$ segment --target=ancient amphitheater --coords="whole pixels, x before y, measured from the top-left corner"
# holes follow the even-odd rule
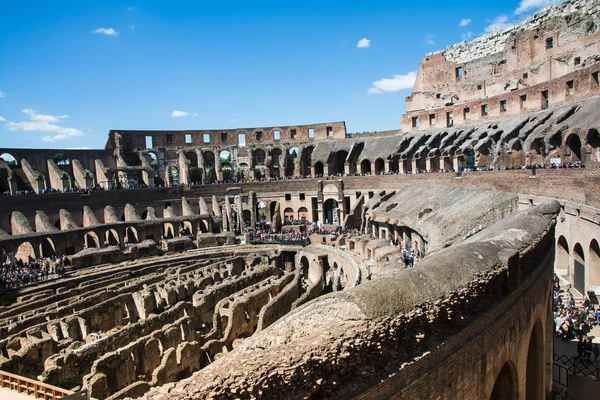
[[[0,149],[0,154],[12,156],[16,162],[0,161],[0,190],[13,194],[0,197],[0,248],[7,263],[66,256],[66,273],[19,285],[2,282],[0,301],[0,370],[64,390],[64,395],[82,390],[95,399],[150,399],[231,398],[248,399],[355,398],[544,399],[552,392],[553,351],[552,278],[555,268],[582,294],[600,285],[600,3],[592,0],[570,0],[542,11],[515,27],[424,56],[400,130],[349,136],[344,122],[223,130],[157,131],[110,131],[104,150]],[[409,265],[405,253],[411,249],[419,264]]]

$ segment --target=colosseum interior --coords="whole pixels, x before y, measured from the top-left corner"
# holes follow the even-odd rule
[[[222,130],[156,131],[110,130],[104,150],[0,149],[16,161],[0,160],[0,190],[15,195],[0,197],[0,247],[6,263],[65,256],[64,273],[28,285],[0,288],[0,370],[74,393],[84,392],[95,399],[254,399],[355,398],[550,399],[555,381],[552,279],[555,271],[583,297],[600,286],[600,4],[593,0],[570,0],[547,8],[517,26],[424,56],[399,130],[358,135],[348,135],[344,122]]]

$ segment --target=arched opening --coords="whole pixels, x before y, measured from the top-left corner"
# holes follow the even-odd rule
[[[340,150],[335,153],[333,159],[333,172],[336,174],[343,174],[345,171],[345,166],[346,160],[348,156],[348,152],[344,150]]]
[[[231,164],[231,153],[227,150],[222,150],[219,154],[219,156],[220,162],[222,166]]]
[[[254,165],[264,165],[265,161],[266,155],[265,151],[262,149],[257,149],[253,151],[253,157]]]
[[[146,210],[144,210],[141,214],[141,219],[144,220],[148,219],[149,212],[147,208]]]
[[[567,269],[568,271],[569,265],[569,246],[565,237],[564,236],[560,236],[557,241],[556,249],[555,264],[555,269]]]
[[[585,294],[585,258],[582,246],[578,243],[576,243],[573,250],[574,266],[574,286],[577,291],[581,294]]]
[[[262,222],[266,222],[267,217],[266,213],[266,209],[267,207],[265,202],[264,201],[260,201],[257,205],[256,213],[257,217],[257,221],[258,223]]]
[[[163,226],[163,234],[162,234],[164,239],[171,239],[175,237],[175,233],[174,226],[170,223],[165,223]]]
[[[193,236],[193,226],[191,222],[189,221],[183,221],[181,226],[179,234],[183,237],[189,236]]]
[[[178,186],[179,184],[179,171],[177,167],[170,165],[167,169],[167,175],[169,182],[169,186]]]
[[[87,248],[99,248],[100,244],[99,238],[95,232],[87,232],[84,236],[84,247]]]
[[[399,164],[400,156],[396,154],[396,155],[393,156],[390,163],[390,171],[394,172],[398,172],[399,170]]]
[[[490,400],[512,400],[518,398],[518,390],[516,373],[513,366],[510,362],[506,362],[503,366],[495,381]]]
[[[58,153],[53,157],[53,161],[54,161],[56,165],[69,165],[70,163],[70,161],[68,157],[62,153]]]
[[[190,163],[190,167],[198,167],[198,157],[195,151],[189,151],[185,153],[186,160],[187,159]]]
[[[309,221],[309,216],[308,209],[305,207],[300,207],[298,211],[298,219],[303,222],[308,221]]]
[[[54,225],[58,230],[61,230],[61,221],[59,217],[55,222]]]
[[[20,260],[26,263],[36,260],[36,255],[34,246],[29,242],[24,242],[19,245],[15,254],[15,259]]]
[[[199,185],[202,183],[202,170],[198,168],[193,168],[190,173],[190,180],[192,184]]]
[[[383,159],[379,158],[375,160],[375,170],[377,174],[381,174],[381,173],[385,172],[385,164]]]
[[[333,224],[338,225],[340,224],[339,215],[338,202],[333,199],[327,199],[324,204],[324,220],[326,224]]]
[[[251,211],[246,209],[242,211],[242,216],[244,223],[246,227],[249,227],[251,223]]]
[[[105,232],[105,244],[109,246],[118,246],[119,244],[119,238],[118,234],[115,229],[111,229]]]
[[[572,162],[581,161],[581,140],[577,134],[572,134],[567,138],[565,143],[570,152],[570,161]]]
[[[1,157],[7,165],[12,166],[17,166],[18,164],[18,163],[15,157],[8,153],[4,153],[0,155],[0,159]]]
[[[127,227],[125,233],[125,240],[129,243],[138,243],[139,241],[137,230],[133,227]]]
[[[284,161],[282,157],[282,150],[278,148],[274,148],[276,149],[271,150],[270,154],[271,158],[271,177],[277,177],[277,178],[281,177],[281,171],[283,167],[283,163]]]
[[[543,333],[540,320],[538,318],[531,333],[527,357],[526,378],[526,400],[542,400],[545,398],[544,383],[544,371],[545,367],[543,358],[544,348]]]
[[[361,165],[361,173],[366,174],[370,174],[371,172],[371,163],[368,159],[364,159],[366,160],[361,161],[360,167]]]
[[[288,176],[293,176],[294,174],[294,168],[295,164],[298,159],[299,155],[299,150],[297,147],[293,147],[288,150],[288,156],[287,154],[288,159],[285,170],[285,175]]]
[[[304,256],[302,256],[300,262],[300,266],[303,279],[307,280],[309,275],[309,263],[308,259]]]
[[[43,257],[47,257],[56,256],[56,250],[55,246],[53,242],[50,238],[46,238],[44,239],[43,239],[40,245],[40,256]]]
[[[597,129],[590,129],[587,135],[586,141],[588,145],[592,148],[592,153],[590,161],[600,161],[600,135]]]
[[[215,167],[215,154],[211,151],[204,151],[202,154],[203,162],[204,160],[204,165],[205,169],[209,167],[214,169]]]
[[[324,170],[323,163],[319,161],[314,164],[314,171],[315,177],[318,177],[323,175],[324,174]]]
[[[600,286],[600,249],[598,241],[595,239],[593,239],[590,244],[587,270],[589,275],[589,286]]]
[[[293,223],[295,218],[295,213],[293,209],[288,207],[284,211],[284,221],[288,223]]]

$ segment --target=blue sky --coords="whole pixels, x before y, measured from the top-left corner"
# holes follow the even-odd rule
[[[404,97],[410,94],[415,72],[425,54],[524,18],[552,0],[509,0],[502,2],[483,2],[474,0],[405,2],[397,1],[195,1],[40,1],[21,0],[0,2],[0,147],[63,148],[103,148],[109,129],[165,130],[233,128],[303,124],[344,120],[349,132],[398,129],[404,108]]]

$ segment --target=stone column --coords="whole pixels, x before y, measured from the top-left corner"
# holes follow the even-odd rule
[[[458,158],[457,156],[453,156],[453,169],[456,171],[460,170],[459,169],[459,165]]]
[[[350,172],[350,163],[345,163],[344,166],[344,170],[345,174],[349,174]]]
[[[426,160],[426,170],[431,170],[431,158],[427,157]]]
[[[412,166],[412,172],[415,173],[417,172],[417,162],[416,158],[412,158],[411,162]]]

